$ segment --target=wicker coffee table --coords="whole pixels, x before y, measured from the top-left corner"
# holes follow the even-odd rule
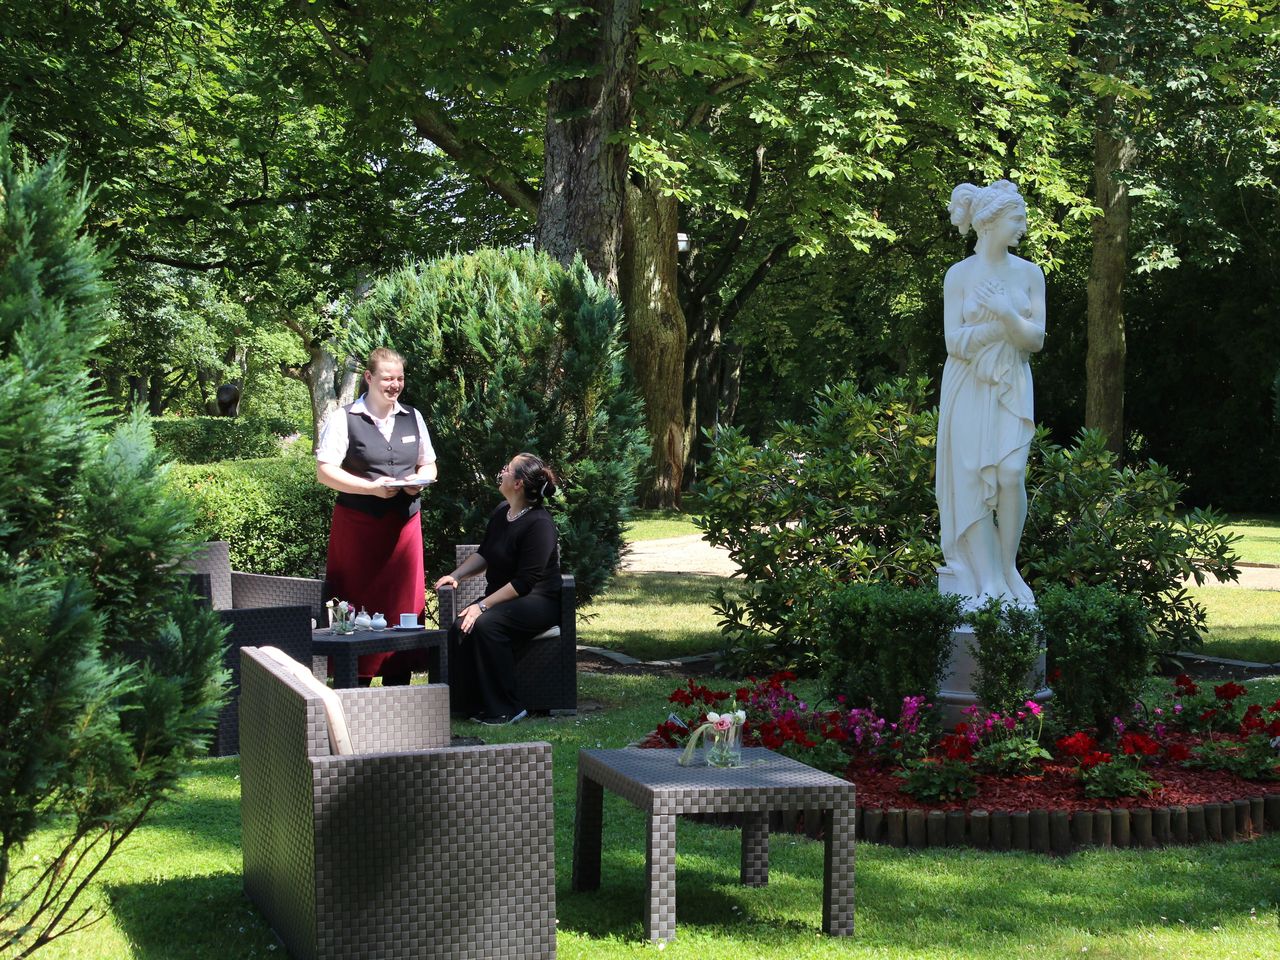
[[[650,940],[672,940],[675,936],[675,861],[676,817],[683,814],[738,813],[743,817],[740,879],[743,884],[763,887],[769,880],[769,811],[816,809],[822,811],[825,852],[822,930],[837,937],[854,934],[854,785],[763,748],[743,749],[743,768],[679,767],[677,750],[628,748],[619,750],[579,750],[572,889],[579,891],[599,889],[604,789],[609,789],[648,814],[647,872],[649,891],[645,932]]]
[[[425,649],[433,651],[435,669],[430,670],[431,683],[448,683],[448,654],[447,631],[433,628],[365,630],[346,635],[336,635],[328,626],[313,631],[311,648],[312,656],[333,656],[335,688],[350,688],[358,686],[358,657],[365,654]]]

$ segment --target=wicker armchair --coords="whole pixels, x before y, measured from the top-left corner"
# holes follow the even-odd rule
[[[576,589],[573,575],[563,574],[562,579],[560,623],[528,641],[516,645],[517,694],[529,712],[546,712],[556,715],[571,715],[577,712]],[[484,596],[485,580],[480,576],[462,580],[457,588],[443,587],[438,592],[441,627],[447,629],[462,609]],[[478,544],[464,544],[455,546],[457,566],[478,550]]]
[[[555,954],[555,886],[551,748],[545,742],[450,748],[448,688],[442,685],[326,690],[302,668],[288,669],[267,650],[242,649],[241,806],[245,889],[295,960],[338,960],[342,958],[553,958]],[[341,733],[329,718],[335,699],[341,703]]]
[[[253,575],[231,570],[228,544],[222,540],[205,543],[204,550],[189,564],[193,589],[204,596],[230,628],[224,650],[224,664],[231,674],[232,683],[227,704],[220,710],[212,752],[216,756],[236,754],[239,750],[238,714],[240,647],[274,645],[300,661],[311,663],[311,631],[315,623],[328,623],[324,605],[324,582],[315,579]]]

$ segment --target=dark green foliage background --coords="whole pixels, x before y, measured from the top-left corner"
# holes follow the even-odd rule
[[[406,401],[424,413],[438,458],[439,481],[423,495],[423,529],[429,578],[454,568],[454,543],[479,541],[489,514],[500,500],[495,474],[516,452],[530,451],[544,458],[561,476],[563,487],[551,505],[560,535],[563,568],[576,576],[580,606],[601,592],[617,568],[622,550],[622,526],[634,501],[638,475],[647,457],[641,402],[631,388],[623,356],[621,307],[578,260],[567,270],[539,252],[491,249],[408,265],[380,280],[356,309],[357,330],[350,347],[357,356],[380,344],[394,347],[406,357]]]
[[[335,493],[316,481],[314,461],[306,455],[299,454],[273,458],[175,466],[170,476],[191,504],[194,531],[201,540],[228,540],[233,569],[253,573],[288,576],[323,577]]]
[[[267,458],[279,455],[283,439],[298,431],[290,421],[277,417],[247,416],[236,417],[202,416],[153,418],[152,425],[157,446],[172,459],[181,463],[195,464],[214,463],[220,461]]]

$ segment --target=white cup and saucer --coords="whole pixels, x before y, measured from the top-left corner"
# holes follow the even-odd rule
[[[413,630],[421,628],[417,615],[412,613],[403,613],[399,615],[399,622],[396,629],[407,630]]]

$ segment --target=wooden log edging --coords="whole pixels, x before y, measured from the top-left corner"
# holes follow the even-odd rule
[[[857,840],[913,849],[966,846],[993,851],[1023,851],[1062,855],[1088,847],[1151,848],[1180,844],[1246,841],[1280,830],[1280,792],[1216,803],[1084,810],[951,810],[857,807]],[[775,824],[775,828],[788,829],[786,821]]]

